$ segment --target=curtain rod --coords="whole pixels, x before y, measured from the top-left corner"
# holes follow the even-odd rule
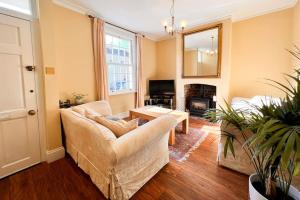
[[[125,28],[119,26],[111,23],[109,22],[104,21],[105,23],[118,28],[132,33],[136,35],[137,35],[140,33],[135,32]],[[94,16],[90,15],[87,16],[90,18],[96,18]],[[145,37],[145,35],[141,34],[140,35],[143,37]]]

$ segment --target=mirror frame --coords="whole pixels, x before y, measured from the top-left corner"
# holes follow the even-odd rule
[[[182,78],[220,78],[221,76],[221,69],[222,51],[222,29],[223,25],[222,24],[218,24],[216,25],[210,26],[205,28],[197,29],[192,31],[186,32],[182,34]],[[192,34],[203,32],[209,30],[214,29],[217,28],[218,30],[218,54],[217,69],[217,73],[216,75],[212,75],[194,76],[185,76],[184,73],[184,59],[185,41],[185,37]]]

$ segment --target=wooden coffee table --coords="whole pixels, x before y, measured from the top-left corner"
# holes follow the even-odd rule
[[[182,129],[183,133],[188,134],[189,122],[189,113],[181,111],[168,109],[155,106],[147,106],[139,108],[130,110],[129,112],[130,116],[131,119],[138,118],[142,118],[148,120],[152,120],[163,115],[170,114],[174,116],[178,124],[182,122]],[[169,142],[170,146],[175,144],[175,128],[174,128],[170,131]]]

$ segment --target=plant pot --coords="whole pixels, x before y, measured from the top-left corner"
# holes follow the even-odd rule
[[[75,104],[78,105],[83,104],[84,103],[84,99],[75,99]]]
[[[249,199],[252,200],[269,200],[266,198],[258,192],[255,188],[252,183],[254,182],[258,182],[259,180],[259,178],[257,174],[252,174],[249,178]],[[289,196],[295,199],[296,200],[300,200],[300,193],[296,188],[291,185],[289,191]]]

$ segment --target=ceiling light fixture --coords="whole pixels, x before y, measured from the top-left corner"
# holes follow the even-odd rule
[[[218,51],[216,48],[214,51],[214,36],[211,36],[212,42],[211,49],[210,50],[206,50],[206,53],[210,55],[213,55],[218,53]]]
[[[181,24],[181,29],[179,30],[177,30],[177,28],[175,24],[175,3],[174,1],[176,0],[172,0],[172,2],[170,10],[170,15],[171,19],[170,20],[166,20],[163,24],[165,31],[169,34],[173,36],[176,33],[183,32],[183,31],[186,26],[186,22],[182,21]]]

